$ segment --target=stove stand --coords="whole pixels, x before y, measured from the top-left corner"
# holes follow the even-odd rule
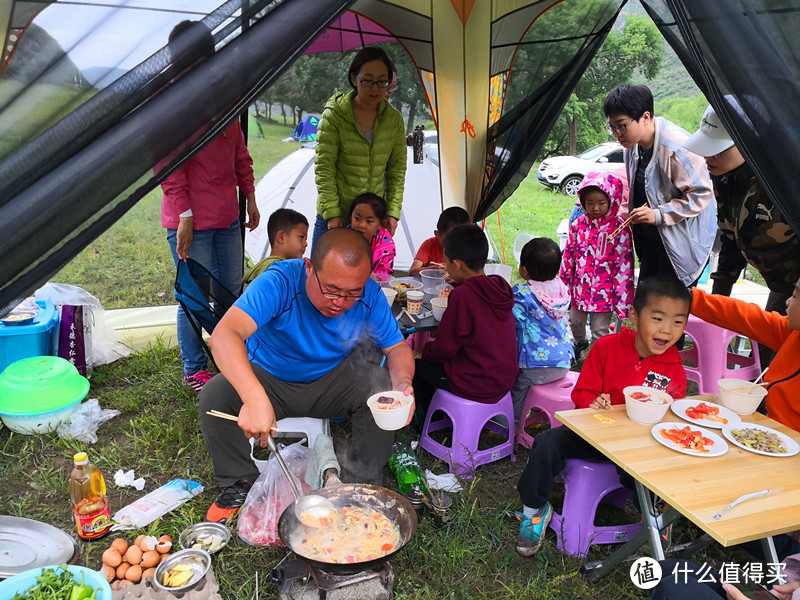
[[[277,586],[280,600],[392,600],[394,576],[391,564],[388,562],[377,568],[350,575],[337,575],[317,569],[299,559],[294,559],[277,567],[271,572],[272,580]]]

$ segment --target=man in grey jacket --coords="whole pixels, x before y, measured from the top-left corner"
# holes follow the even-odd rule
[[[628,202],[621,207],[620,213],[629,212],[635,249],[640,265],[639,280],[658,274],[675,276],[687,286],[695,285],[707,262],[716,233],[716,207],[709,175],[702,158],[681,147],[690,134],[662,117],[653,117],[653,93],[645,86],[624,84],[614,88],[604,102],[604,111],[609,121],[605,129],[625,148],[625,161],[629,187]]]

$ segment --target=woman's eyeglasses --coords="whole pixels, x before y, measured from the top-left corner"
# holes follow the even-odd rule
[[[368,80],[362,80],[357,76],[359,75],[353,74],[358,81],[362,87],[368,88],[372,88],[376,86],[380,88],[384,89],[389,87],[391,82],[387,80],[376,81]]]

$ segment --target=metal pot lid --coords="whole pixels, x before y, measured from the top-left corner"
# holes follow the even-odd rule
[[[77,551],[77,545],[72,537],[59,529],[39,521],[0,514],[0,578],[7,578],[30,569],[48,565],[68,563],[72,561]]]

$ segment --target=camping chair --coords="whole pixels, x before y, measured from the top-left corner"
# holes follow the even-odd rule
[[[176,299],[184,311],[194,331],[201,341],[208,357],[213,363],[213,356],[203,337],[203,330],[211,334],[224,313],[233,303],[238,296],[229,290],[201,264],[190,258],[185,261],[178,261],[174,290]]]

